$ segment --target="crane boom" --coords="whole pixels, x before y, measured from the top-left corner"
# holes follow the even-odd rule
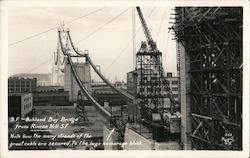
[[[154,42],[150,32],[148,28],[145,20],[141,11],[140,7],[136,7],[139,17],[140,20],[142,25],[143,30],[147,40],[148,45],[150,46],[151,50],[157,50],[157,48],[155,42]]]

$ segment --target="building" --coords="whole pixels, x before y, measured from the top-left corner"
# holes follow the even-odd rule
[[[114,86],[120,89],[125,90],[127,89],[127,84],[123,81],[116,81],[114,84]]]
[[[33,97],[31,93],[9,93],[8,96],[8,116],[11,117],[24,117],[32,111],[33,107]]]
[[[140,71],[138,70],[133,70],[135,71],[128,72],[127,75],[127,92],[132,95],[135,96],[136,96],[136,93],[140,92],[136,89],[137,83],[141,81],[139,77],[136,77],[141,75],[139,75]],[[171,91],[173,99],[179,102],[180,102],[179,84],[179,78],[173,76],[173,73],[167,73],[167,75],[166,77],[169,82],[169,87]],[[163,105],[165,109],[169,109],[171,104],[169,98],[167,98],[167,93],[170,93],[166,91],[163,91],[164,101],[164,105]],[[148,90],[148,88],[146,86],[143,91],[147,92]],[[145,69],[144,71],[146,71]],[[148,69],[147,71],[149,71]]]
[[[51,74],[45,74],[33,73],[29,74],[31,73],[26,74],[28,73],[23,73],[19,74],[16,74],[10,77],[28,78],[36,78],[37,80],[37,86],[50,86],[51,84]]]
[[[60,91],[51,91],[35,92],[33,94],[34,106],[52,106],[65,106],[69,105],[69,93],[68,91],[64,91],[58,90]]]
[[[64,87],[62,86],[37,86],[36,91],[37,92],[41,92],[56,91],[63,91],[64,89]]]
[[[149,92],[150,89],[147,87],[152,87],[152,84],[151,86],[149,85],[143,89],[142,88],[138,88],[137,85],[140,82],[142,82],[140,76],[141,71],[144,74],[148,74],[152,73],[152,70],[148,69],[138,69],[127,73],[127,92],[132,95],[135,96],[141,92],[145,92],[145,93]],[[151,78],[151,76],[147,76],[142,79],[145,80],[149,82]]]
[[[172,97],[174,100],[179,102],[180,100],[179,85],[179,78],[172,75],[174,74],[169,72],[166,77],[169,82],[169,87],[172,94]]]
[[[13,77],[10,77],[8,80],[8,92],[11,93],[19,93],[28,92],[32,92],[36,91],[37,83],[37,79],[35,78],[30,79],[32,78]]]
[[[69,92],[69,101],[72,102],[76,102],[77,100],[78,92],[80,89],[79,85],[77,83],[73,73],[69,64],[67,64],[65,65],[64,76],[64,90]],[[90,69],[90,65],[87,63],[74,63],[75,68],[80,79],[83,83],[83,84],[87,89],[90,93],[91,91],[91,82]]]
[[[127,75],[127,92],[132,95],[135,96],[136,94],[136,71],[134,70],[135,71],[128,72]]]
[[[109,86],[106,84],[102,84],[104,85],[92,85],[92,93],[95,98],[98,102],[99,104],[103,105],[108,103],[110,107],[111,106],[115,106],[126,105],[126,98],[125,98]]]

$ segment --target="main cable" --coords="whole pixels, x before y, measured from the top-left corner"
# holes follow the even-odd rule
[[[27,37],[23,39],[9,44],[8,46],[10,47],[22,42],[36,37],[48,32],[49,32],[56,29],[62,25],[57,25],[59,26],[56,26],[41,32],[35,34]],[[84,15],[76,18],[64,23],[65,24],[69,24],[74,22],[78,20],[86,17],[90,15],[100,11],[104,9],[105,8],[107,7],[102,7],[102,8],[95,10]]]
[[[126,45],[120,52],[116,57],[111,63],[110,65],[105,68],[105,71],[107,71],[120,57],[125,51],[131,43],[136,36],[136,34],[142,29],[141,28],[137,29],[137,30],[133,36],[130,40]],[[149,14],[146,19],[146,20],[150,17],[153,12],[155,8],[156,7],[154,7]]]
[[[48,59],[35,67],[34,67],[26,72],[24,73],[28,73],[33,71],[43,65],[51,61],[54,57],[52,57]]]
[[[116,19],[128,10],[129,8],[119,14],[113,18],[97,29],[93,32],[88,35],[88,36],[81,40],[76,43],[76,44],[88,38],[92,35],[100,30],[106,25],[110,23]],[[37,66],[33,68],[26,72],[30,72],[38,68],[44,64],[47,63],[53,59],[54,58],[51,58],[47,60]],[[71,22],[75,21],[81,17],[79,17],[66,23],[67,24],[71,23]],[[56,28],[52,28],[49,30],[47,30],[47,32],[52,30]],[[103,10],[105,8],[104,6]],[[41,32],[40,34],[42,34]]]
[[[115,20],[127,11],[129,8],[125,10],[119,14],[108,21],[98,28],[92,32],[90,33],[82,39],[81,39],[77,42],[74,44],[78,44],[85,40],[89,38],[93,35],[99,31],[107,25]]]
[[[162,24],[167,10],[167,7],[165,10],[162,18],[161,21],[158,31],[156,38],[156,42],[157,41],[159,34],[161,30]]]

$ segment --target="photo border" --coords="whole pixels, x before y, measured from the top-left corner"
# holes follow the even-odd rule
[[[166,1],[162,0],[150,1],[136,1],[132,0],[122,1],[102,1],[98,0],[90,1],[70,1],[66,0],[60,1],[18,1],[12,0],[14,1],[4,1],[0,2],[1,10],[1,41],[0,66],[1,70],[0,87],[0,100],[1,104],[0,115],[1,119],[0,144],[0,157],[6,158],[13,157],[25,158],[42,157],[51,157],[55,158],[58,157],[62,158],[71,157],[133,157],[144,157],[142,158],[151,157],[190,157],[212,157],[210,158],[219,157],[228,157],[237,158],[249,157],[249,44],[250,46],[249,37],[249,0],[241,0],[237,1],[233,0],[224,0],[220,1],[216,0],[195,1],[191,0],[179,1]],[[242,104],[243,110],[243,122],[242,129],[243,135],[242,139],[243,145],[243,151],[223,151],[213,150],[191,151],[183,150],[173,151],[169,150],[161,151],[152,151],[148,150],[140,151],[132,150],[134,151],[84,151],[80,150],[40,151],[9,151],[7,146],[8,142],[8,112],[7,108],[8,102],[7,97],[8,91],[7,93],[8,67],[8,8],[11,7],[79,7],[87,7],[110,6],[114,7],[119,6],[137,6],[135,5],[144,6],[158,6],[162,7],[165,6],[169,7],[180,6],[211,6],[243,6],[243,100]]]

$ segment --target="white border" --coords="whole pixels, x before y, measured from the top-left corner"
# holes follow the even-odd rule
[[[1,8],[1,47],[0,66],[1,70],[0,87],[0,102],[1,132],[0,138],[1,142],[0,151],[0,157],[6,158],[13,157],[23,158],[46,157],[60,158],[73,157],[138,157],[155,157],[153,158],[162,157],[185,157],[189,158],[198,157],[211,157],[209,158],[221,157],[240,158],[249,157],[249,58],[249,43],[250,45],[249,36],[249,0],[222,0],[190,1],[192,0],[180,1],[134,1],[133,0],[127,1],[100,1],[96,0],[92,1],[42,1],[34,1],[4,1],[0,2]],[[166,6],[170,7],[179,6],[243,6],[243,47],[243,97],[243,151],[187,151],[183,150],[177,151],[78,151],[80,150],[73,151],[69,150],[51,151],[8,151],[7,144],[8,140],[7,117],[8,112],[7,109],[7,89],[8,67],[8,8],[11,7],[31,6],[36,7],[71,7],[75,6],[79,7],[104,6],[137,6],[135,5],[144,6]]]

